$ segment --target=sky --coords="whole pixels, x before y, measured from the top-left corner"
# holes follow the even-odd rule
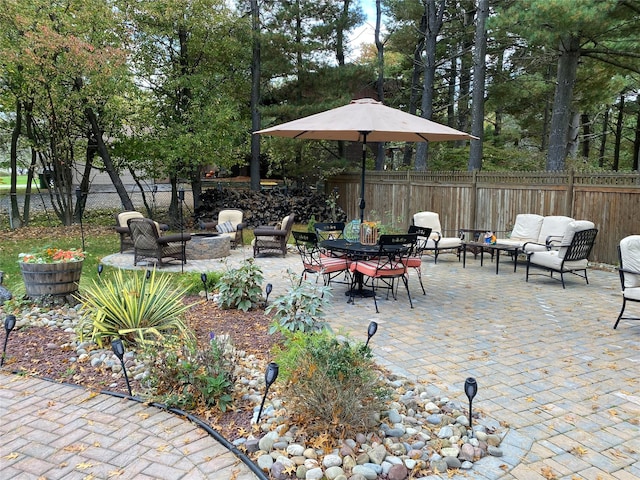
[[[360,4],[367,18],[364,24],[356,29],[350,37],[351,45],[353,49],[353,52],[349,60],[355,60],[359,55],[360,48],[358,47],[362,44],[374,44],[376,13],[376,4],[375,0],[360,0]]]

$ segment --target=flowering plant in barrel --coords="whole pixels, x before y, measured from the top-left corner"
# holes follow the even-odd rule
[[[85,255],[81,249],[64,249],[47,246],[28,253],[19,253],[19,263],[25,286],[27,296],[33,298],[46,296],[65,297],[77,291]]]
[[[19,261],[24,263],[47,264],[56,263],[77,262],[85,259],[85,253],[79,249],[62,249],[54,247],[45,247],[30,253],[19,253]]]

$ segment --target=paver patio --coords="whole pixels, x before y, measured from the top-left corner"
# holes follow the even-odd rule
[[[431,392],[466,402],[463,391],[465,377],[474,376],[480,386],[473,407],[505,425],[504,456],[482,459],[463,478],[535,480],[548,478],[640,479],[640,383],[637,376],[640,363],[640,322],[622,321],[617,330],[611,329],[622,303],[617,272],[589,270],[589,286],[579,277],[568,276],[566,289],[545,277],[532,277],[525,283],[524,268],[501,270],[499,276],[488,262],[481,268],[479,259],[468,256],[465,270],[454,255],[442,255],[434,264],[432,258],[424,257],[423,278],[428,295],[423,295],[414,272],[409,272],[414,309],[410,309],[405,293],[400,290],[398,301],[380,299],[378,315],[370,298],[356,299],[354,306],[348,303],[341,284],[336,286],[326,318],[334,329],[365,341],[368,322],[376,319],[380,328],[370,344],[379,362],[394,372],[428,384]],[[68,428],[69,433],[86,428],[90,412],[102,411],[105,404],[100,395],[89,400],[85,391],[73,388],[61,399],[53,386],[40,390],[40,380],[18,380],[26,384],[16,389],[11,377],[1,375],[0,456],[3,466],[9,465],[24,478],[37,478],[49,462],[36,456],[41,447],[53,456],[64,456],[62,446],[55,444],[56,427],[67,418],[57,415],[54,422],[16,420],[29,409],[50,413],[48,401],[69,403],[74,408],[88,408],[87,413]],[[217,446],[206,447],[207,455],[178,445],[170,450],[187,473],[170,478],[231,478],[228,468],[240,468],[241,478],[251,478],[250,472],[226,457],[212,461]],[[274,288],[271,299],[287,288],[286,269],[301,272],[299,256],[291,252],[285,259],[275,256],[256,259]],[[148,428],[136,405],[110,409],[136,412],[128,416],[130,428]],[[221,260],[190,262],[187,268],[205,272],[222,268]],[[228,265],[233,265],[250,256],[249,248],[233,250]],[[15,450],[35,459],[26,466],[10,457]],[[7,435],[14,430],[28,426],[34,431],[28,435]],[[128,262],[127,256],[115,255],[107,263],[120,264]],[[155,420],[155,426],[176,422],[172,417]],[[203,433],[193,432],[184,434],[202,443]],[[125,437],[117,428],[109,433],[121,442]],[[83,478],[85,473],[74,471],[64,478]],[[159,478],[148,472],[134,478]],[[211,465],[221,465],[221,472],[211,472]],[[107,431],[115,420],[102,422]],[[108,453],[108,441],[100,447]],[[69,452],[69,458],[81,455],[77,452]],[[180,271],[178,264],[168,269]],[[163,428],[151,433],[161,435]]]

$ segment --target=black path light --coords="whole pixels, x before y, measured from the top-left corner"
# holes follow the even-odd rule
[[[145,279],[148,280],[150,279],[151,275],[151,270],[146,270]]]
[[[16,324],[16,319],[15,315],[9,314],[5,319],[4,325],[5,331],[5,337],[3,349],[2,356],[0,360],[0,366],[4,365],[5,356],[6,358],[6,353],[7,343],[9,335],[14,328]]]
[[[208,300],[207,283],[207,277],[206,273],[202,273],[200,277],[203,284],[204,289],[205,293],[205,299]]]
[[[124,345],[121,339],[117,338],[117,339],[112,340],[111,345],[114,353],[120,361],[121,363],[129,395],[132,396],[132,393],[127,373],[124,360]]]
[[[366,342],[364,347],[368,346],[370,339],[374,336],[377,331],[378,326],[377,322],[373,321],[371,321],[368,327],[368,329],[367,333],[368,337]]]
[[[75,188],[75,193],[77,201],[77,208],[80,227],[81,232],[82,246],[82,250],[85,251],[85,239],[83,227],[82,216],[84,209],[84,205],[82,205],[82,199],[84,195],[80,187]]]
[[[181,245],[182,260],[181,263],[181,273],[184,273],[184,264],[186,260],[185,248],[184,229],[183,216],[183,212],[185,197],[185,190],[181,188],[178,192],[178,196],[180,203],[180,223]]]
[[[97,272],[100,277],[104,269],[104,265],[100,263],[97,268]]]
[[[264,395],[261,404],[256,422],[257,425],[260,420],[261,415],[269,388],[274,383],[278,376],[279,370],[278,364],[274,362],[270,362],[267,367],[265,374],[265,382],[266,386]]]
[[[265,290],[266,295],[265,304],[268,303],[268,299],[271,292],[272,292],[273,286],[271,283],[267,283]]]
[[[477,393],[478,387],[476,380],[472,377],[468,377],[465,381],[464,390],[469,402],[469,427],[471,431],[471,435],[473,436],[472,420],[472,403],[473,399]]]

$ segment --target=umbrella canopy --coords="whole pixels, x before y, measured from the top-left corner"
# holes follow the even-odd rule
[[[259,134],[291,138],[326,140],[359,141],[363,143],[361,190],[361,221],[364,217],[364,190],[366,147],[366,142],[384,142],[391,141],[416,142],[462,140],[476,138],[469,134],[384,105],[382,103],[369,98],[352,101],[350,104],[255,132]]]

